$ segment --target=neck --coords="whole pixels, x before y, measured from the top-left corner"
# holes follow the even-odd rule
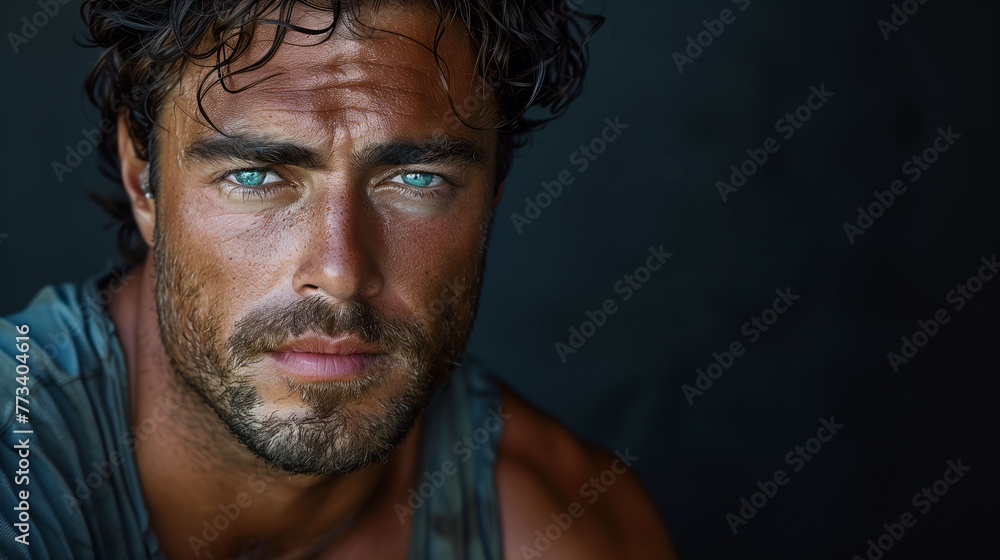
[[[125,355],[129,378],[132,427],[136,438],[135,455],[153,528],[168,558],[230,558],[251,547],[266,550],[266,557],[297,556],[316,546],[335,546],[344,531],[356,532],[379,511],[392,511],[392,503],[412,480],[418,456],[420,419],[405,442],[398,446],[387,463],[374,465],[347,475],[318,476],[290,474],[270,467],[240,444],[211,409],[175,374],[162,347],[157,319],[151,257],[143,265],[136,267],[123,292],[108,306]]]

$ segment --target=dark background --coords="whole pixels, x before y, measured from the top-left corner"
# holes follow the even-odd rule
[[[928,0],[886,41],[876,22],[892,16],[893,1],[800,2],[751,0],[743,12],[731,1],[585,1],[582,7],[608,16],[608,24],[591,43],[593,62],[586,93],[562,120],[549,126],[517,161],[496,218],[480,315],[470,348],[528,398],[582,436],[640,457],[636,464],[685,558],[848,558],[860,554],[906,511],[918,520],[885,555],[885,559],[989,557],[998,525],[996,398],[999,278],[990,282],[959,312],[945,297],[1000,249],[997,231],[997,8],[994,2]],[[83,77],[97,54],[73,45],[81,28],[74,0],[15,52],[3,43],[0,234],[0,314],[20,309],[42,284],[86,278],[115,260],[112,230],[100,229],[109,220],[83,196],[86,188],[111,188],[96,172],[97,157],[92,153],[60,183],[51,169],[97,120],[80,93]],[[608,297],[617,300],[620,309],[563,364],[553,348]],[[897,373],[886,355],[942,307],[952,319]],[[575,180],[534,222],[517,232],[510,217],[565,168]],[[781,148],[725,203],[715,185],[772,136]],[[748,350],[690,405],[681,389],[736,339]],[[899,178],[908,188],[852,245],[842,228]],[[740,326],[771,305],[776,289],[789,289],[801,298],[753,345]],[[728,7],[736,20],[680,72],[671,56]],[[791,479],[734,535],[727,520],[779,468]],[[962,136],[914,183],[900,170],[903,163],[932,144],[940,126]],[[644,262],[650,245],[674,254],[626,303],[612,287]],[[775,131],[775,121],[807,101],[811,85],[835,94],[787,141]],[[832,415],[845,427],[796,473],[785,459]],[[950,459],[972,468],[924,515],[910,498],[942,477]],[[574,151],[591,142],[615,116],[629,127],[583,172],[570,159]],[[0,7],[0,31],[16,33],[39,6],[20,0]]]

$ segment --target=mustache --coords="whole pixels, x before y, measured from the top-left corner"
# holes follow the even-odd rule
[[[316,295],[304,298],[286,306],[256,308],[247,313],[236,325],[226,344],[230,354],[230,370],[247,365],[259,359],[265,354],[308,332],[335,337],[346,335],[354,335],[390,354],[412,355],[428,344],[427,336],[419,324],[410,320],[388,318],[372,304],[364,300],[349,300],[335,304],[323,296]]]

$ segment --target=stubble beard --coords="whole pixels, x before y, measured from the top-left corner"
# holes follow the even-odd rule
[[[350,473],[376,462],[385,462],[393,448],[404,439],[440,384],[446,381],[456,363],[463,356],[475,316],[485,257],[488,226],[485,230],[473,274],[461,281],[466,288],[449,302],[441,301],[429,325],[406,318],[388,318],[366,299],[333,304],[324,296],[310,296],[283,307],[256,307],[234,324],[232,335],[222,341],[222,317],[213,312],[212,300],[198,274],[170,249],[169,238],[161,233],[158,222],[154,235],[155,295],[162,343],[171,365],[184,385],[210,407],[233,436],[253,454],[275,468],[292,473],[321,475]],[[265,404],[254,382],[254,366],[265,360],[265,353],[307,332],[334,337],[350,333],[380,347],[385,354],[365,377],[337,382],[297,383],[287,378],[288,394],[302,403],[300,409],[288,415],[266,414]]]

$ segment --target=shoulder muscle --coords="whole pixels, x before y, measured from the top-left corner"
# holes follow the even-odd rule
[[[568,558],[585,560],[611,558],[662,559],[675,557],[669,537],[651,499],[630,467],[631,458],[623,452],[616,455],[578,439],[553,419],[533,408],[508,389],[503,388],[503,405],[510,418],[506,421],[498,455],[496,471],[505,560],[525,560],[542,557],[553,560]]]

